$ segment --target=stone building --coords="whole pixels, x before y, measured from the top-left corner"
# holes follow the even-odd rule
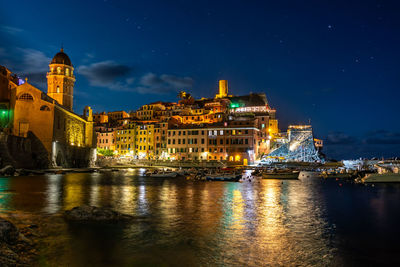
[[[83,167],[88,166],[94,163],[96,156],[96,140],[95,133],[93,129],[93,119],[91,107],[85,107],[83,116],[73,113],[73,90],[75,79],[73,72],[74,69],[70,59],[62,49],[53,58],[50,63],[47,78],[48,83],[47,94],[29,83],[27,78],[25,82],[20,82],[18,86],[11,88],[10,95],[9,104],[11,116],[11,123],[8,127],[11,135],[19,138],[26,139],[38,145],[30,151],[33,158],[40,158],[43,166]]]

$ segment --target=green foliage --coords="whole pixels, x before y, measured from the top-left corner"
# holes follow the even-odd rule
[[[98,148],[97,150],[97,154],[99,155],[108,156],[113,156],[114,154],[112,150],[106,149],[102,149]]]

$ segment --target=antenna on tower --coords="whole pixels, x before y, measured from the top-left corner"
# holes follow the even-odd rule
[[[311,119],[309,117],[308,122],[308,124],[311,125]]]

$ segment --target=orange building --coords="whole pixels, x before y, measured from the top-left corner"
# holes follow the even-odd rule
[[[47,75],[48,83],[48,92],[47,94],[30,84],[27,81],[11,90],[10,105],[13,113],[11,131],[13,135],[30,139],[34,142],[39,141],[47,153],[48,165],[53,166],[78,167],[87,166],[94,163],[95,157],[96,140],[93,129],[93,122],[92,111],[90,107],[85,107],[82,117],[72,111],[73,93],[73,86],[75,79],[73,75],[73,67],[69,58],[62,50],[54,56],[49,66],[50,70]]]

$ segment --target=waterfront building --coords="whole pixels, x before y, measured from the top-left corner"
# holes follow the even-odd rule
[[[154,138],[155,134],[154,132],[155,128],[155,124],[153,123],[142,123],[144,124],[140,124],[136,125],[136,138],[135,155],[140,159],[153,159],[155,158],[154,149]]]
[[[102,149],[114,151],[115,149],[115,142],[116,144],[115,138],[115,134],[114,136],[115,130],[112,128],[106,128],[103,130],[96,131],[97,139],[97,147],[98,149]]]
[[[116,153],[120,155],[132,155],[132,157],[135,153],[136,135],[136,124],[134,123],[130,123],[128,124],[118,128],[114,131],[115,139],[115,144]]]
[[[324,161],[320,155],[319,151],[315,145],[313,134],[312,127],[311,125],[290,125],[285,136],[275,143],[276,148],[270,152],[267,156],[264,157],[264,161],[269,162],[280,161],[315,162]],[[317,143],[322,146],[322,141]]]
[[[280,144],[288,143],[288,134],[279,132],[276,110],[270,107],[266,95],[262,93],[253,93],[241,96],[229,95],[227,80],[220,80],[218,90],[214,98],[208,98],[194,99],[189,93],[181,91],[178,96],[180,100],[176,103],[164,102],[159,101],[143,105],[136,111],[130,113],[130,118],[120,116],[114,120],[118,122],[113,124],[119,127],[116,131],[116,152],[120,155],[128,155],[140,159],[151,159],[205,161],[221,161],[231,164],[240,164],[244,165],[251,164],[271,152],[271,147],[277,148]],[[125,124],[132,125],[132,122],[136,123],[134,127]],[[318,145],[323,143],[319,140]]]
[[[75,79],[73,72],[74,68],[68,56],[62,49],[52,58],[47,75],[47,94],[29,83],[27,78],[24,82],[19,79],[17,85],[14,81],[8,88],[6,94],[2,88],[0,96],[7,95],[10,118],[10,122],[7,126],[9,135],[10,155],[18,158],[13,161],[19,162],[18,155],[25,154],[26,158],[31,157],[35,164],[30,165],[37,167],[39,163],[41,167],[57,166],[74,167],[87,166],[94,163],[95,159],[96,139],[93,127],[93,119],[91,107],[85,107],[82,116],[73,112],[73,90]],[[17,142],[27,144],[24,151],[15,147]]]
[[[12,122],[12,112],[10,109],[10,103],[12,91],[22,82],[19,78],[4,66],[0,66],[0,130],[11,127],[10,123]]]

